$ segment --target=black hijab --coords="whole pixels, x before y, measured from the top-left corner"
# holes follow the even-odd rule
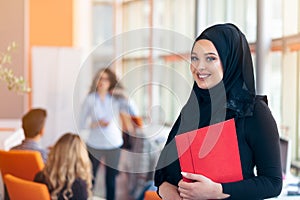
[[[183,108],[180,115],[181,120],[179,128],[176,134],[178,134],[199,128],[235,117],[240,117],[251,116],[253,111],[255,94],[255,89],[252,59],[248,43],[244,35],[235,25],[228,23],[224,24],[218,24],[210,27],[203,31],[195,40],[193,47],[198,40],[205,39],[210,41],[213,43],[217,50],[221,60],[223,68],[223,77],[222,81],[212,88],[208,89],[200,89],[195,82],[190,96],[186,104]]]
[[[203,31],[196,39],[193,46],[198,40],[207,39],[213,43],[217,50],[221,60],[224,72],[222,81],[212,88],[208,89],[202,89],[194,82],[193,88],[190,96],[187,102],[180,112],[180,115],[173,126],[168,138],[167,144],[161,154],[157,167],[158,168],[170,167],[171,173],[179,173],[172,167],[167,165],[171,163],[179,168],[178,162],[172,163],[177,157],[177,152],[173,150],[176,149],[174,139],[175,135],[180,134],[232,118],[239,118],[248,116],[252,116],[253,112],[255,96],[255,89],[253,67],[251,55],[248,43],[244,35],[235,25],[228,23],[224,24],[218,24],[210,27]],[[155,175],[158,179],[159,173]]]

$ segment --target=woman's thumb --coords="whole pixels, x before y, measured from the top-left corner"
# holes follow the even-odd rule
[[[181,172],[182,176],[188,179],[192,180],[201,181],[205,181],[203,180],[208,179],[204,176],[199,174],[195,174],[186,172]]]

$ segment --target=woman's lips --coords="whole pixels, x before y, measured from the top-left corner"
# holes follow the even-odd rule
[[[210,76],[210,74],[204,73],[206,74],[200,73],[202,74],[198,73],[197,72],[197,77],[200,79],[204,79]]]

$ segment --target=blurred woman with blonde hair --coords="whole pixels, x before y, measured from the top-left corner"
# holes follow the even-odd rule
[[[85,200],[92,196],[91,187],[92,189],[92,169],[85,143],[81,139],[77,134],[70,133],[66,133],[61,136],[52,148],[49,154],[48,159],[43,170],[36,175],[34,181],[46,184],[48,188],[51,195],[51,199],[66,200],[64,199],[75,200]]]

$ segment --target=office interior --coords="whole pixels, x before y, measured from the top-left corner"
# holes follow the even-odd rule
[[[255,69],[257,93],[267,95],[270,107],[278,125],[280,136],[289,140],[291,144],[291,173],[299,176],[300,144],[300,53],[300,0],[138,0],[8,0],[0,0],[0,34],[0,52],[4,52],[11,42],[16,42],[17,48],[12,54],[13,61],[10,67],[14,70],[15,74],[24,76],[32,92],[20,94],[8,90],[5,83],[0,81],[1,100],[0,109],[0,131],[6,136],[18,131],[21,116],[29,109],[35,107],[46,107],[49,113],[45,136],[42,140],[43,146],[51,146],[64,131],[77,131],[76,119],[83,99],[87,93],[94,75],[99,68],[109,67],[114,70],[134,102],[143,121],[148,138],[166,134],[174,122],[188,97],[193,81],[189,71],[189,54],[193,40],[200,32],[210,25],[227,22],[236,24],[245,34],[250,44]]]

